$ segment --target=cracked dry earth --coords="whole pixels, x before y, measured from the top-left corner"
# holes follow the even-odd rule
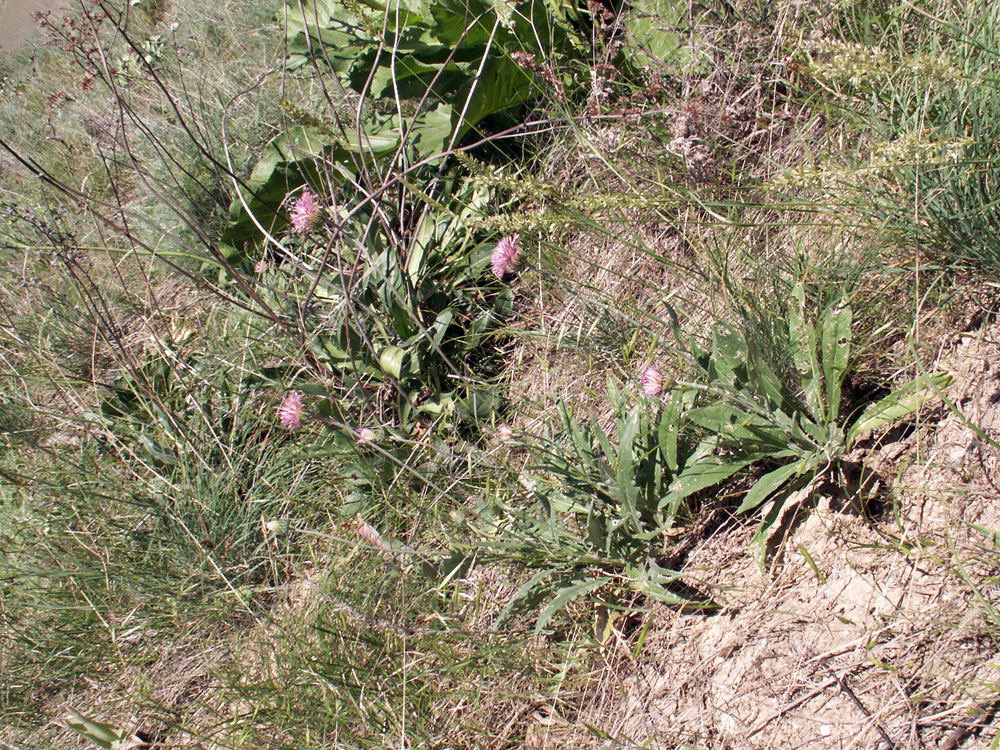
[[[820,496],[814,510],[789,531],[776,563],[765,573],[746,553],[753,527],[729,528],[702,542],[687,561],[687,576],[712,586],[723,608],[715,615],[658,610],[643,648],[633,657],[635,639],[608,650],[604,681],[592,693],[589,708],[570,723],[543,716],[529,733],[529,745],[536,748],[580,746],[675,748],[830,748],[965,749],[994,747],[1000,735],[1000,662],[994,637],[1000,630],[1000,540],[983,530],[1000,530],[1000,452],[984,438],[1000,440],[1000,324],[960,338],[938,365],[956,378],[944,392],[965,418],[942,406],[927,410],[904,440],[871,448],[864,460],[879,478],[884,507],[871,523],[838,500]]]

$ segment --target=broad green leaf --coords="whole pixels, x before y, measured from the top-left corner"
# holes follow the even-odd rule
[[[713,345],[708,372],[708,376],[711,382],[719,382],[731,388],[746,380],[741,373],[745,373],[747,354],[746,342],[741,334],[725,326],[718,326],[713,335]]]
[[[678,470],[678,451],[681,415],[682,411],[682,396],[679,391],[674,391],[670,398],[662,408],[659,424],[657,429],[659,442],[659,447],[665,463],[672,474]]]
[[[494,329],[507,319],[512,311],[513,295],[511,287],[505,285],[494,301],[492,309],[483,310],[477,315],[472,324],[470,332],[465,340],[465,350],[469,352],[476,350],[482,343],[487,333]]]
[[[831,436],[830,431],[840,429],[835,423],[828,425],[827,429],[800,413],[793,414],[793,420],[790,432],[791,436],[796,439],[801,439],[806,442],[810,442],[818,446],[822,446],[829,442]]]
[[[460,549],[454,549],[448,557],[438,564],[437,569],[442,585],[446,585],[454,579],[460,579],[468,576],[477,563],[477,556],[474,551],[468,551]]]
[[[640,457],[636,478],[636,482],[640,490],[641,500],[639,504],[640,515],[645,519],[655,512],[657,501],[665,491],[664,480],[668,481],[671,474],[664,460],[660,446],[658,432],[651,422],[652,416],[646,408],[640,410],[640,426],[636,445]]]
[[[694,344],[686,339],[682,333],[679,318],[675,309],[664,299],[661,303],[667,313],[669,326],[674,337],[683,350],[691,349],[691,354],[697,359],[698,355],[697,348]]]
[[[842,385],[849,361],[851,342],[852,311],[850,305],[838,305],[829,309],[824,317],[822,332],[822,364],[826,386],[828,415],[826,419],[827,423],[834,423],[838,420]]]
[[[936,390],[945,387],[954,379],[946,373],[936,373],[929,375],[921,375],[867,408],[860,417],[849,429],[846,441],[849,449],[864,432],[877,429],[916,412],[926,402],[937,397]]]
[[[366,359],[351,353],[363,351],[363,343],[353,330],[349,328],[342,328],[340,340],[330,336],[318,336],[313,340],[312,350],[316,355],[328,361],[334,367],[340,370],[356,370],[362,373],[375,370],[366,363]]]
[[[231,250],[225,250],[229,262],[237,262],[242,259],[246,247],[262,240],[264,236],[258,225],[271,234],[278,232],[288,224],[287,211],[282,208],[288,195],[307,181],[307,177],[314,179],[319,178],[312,161],[323,152],[324,140],[317,129],[295,126],[270,141],[265,147],[247,182],[247,189],[236,187],[242,197],[236,196],[230,204],[229,221],[220,238],[220,243]]]
[[[353,161],[349,158],[349,154],[360,154],[380,156],[385,156],[391,154],[399,147],[401,140],[398,128],[395,124],[398,119],[394,116],[383,122],[376,120],[365,124],[365,129],[360,131],[348,138],[341,137],[332,132],[326,135],[330,143],[336,145],[338,149],[334,154],[335,161],[351,166],[351,172],[355,171]]]
[[[439,313],[431,327],[432,336],[432,340],[437,346],[441,345],[454,317],[454,310],[449,307]]]
[[[421,338],[423,334],[418,331],[417,324],[411,315],[412,306],[407,303],[401,294],[398,299],[395,295],[389,294],[387,299],[383,299],[383,305],[388,310],[393,330],[398,338],[403,340],[407,346]]]
[[[620,412],[623,404],[623,398],[620,390],[614,378],[609,375],[606,379],[606,390],[608,399],[616,413]]]
[[[452,125],[460,138],[470,129],[489,115],[516,107],[535,97],[540,90],[533,76],[507,56],[493,55],[489,58],[483,70],[477,86],[473,89],[471,84],[463,88],[451,102],[453,111]],[[469,90],[473,92],[463,120],[459,120]]]
[[[590,434],[594,435],[599,443],[600,449],[607,460],[617,465],[618,461],[618,450],[613,446],[609,437],[596,420],[591,421],[591,431],[587,436],[586,444],[587,448],[586,458],[593,461],[593,454],[591,448]],[[610,479],[610,476],[606,476],[605,479]]]
[[[689,421],[714,433],[727,445],[736,446],[739,452],[756,451],[763,447],[773,450],[779,450],[787,445],[791,423],[784,414],[777,412],[773,415],[775,419],[785,418],[789,423],[787,428],[728,404],[719,403],[693,409],[686,414]]]
[[[400,390],[398,391],[396,401],[396,406],[399,417],[399,428],[401,433],[405,436],[409,434],[412,426],[411,418],[413,413],[415,400],[418,394],[417,393],[407,394]]]
[[[433,216],[429,213],[425,213],[422,217],[413,239],[409,246],[406,268],[407,274],[414,285],[419,284],[425,259],[428,255],[428,251],[433,249],[436,228]]]
[[[159,462],[164,464],[173,466],[177,465],[178,461],[176,457],[162,450],[149,434],[144,433],[139,435],[139,442],[150,457]]]
[[[454,48],[461,44],[463,48],[477,48],[489,39],[491,24],[488,17],[470,25],[470,21],[485,9],[485,5],[473,1],[471,5],[469,0],[436,0],[431,7],[432,24],[430,28],[433,39],[443,45]]]
[[[442,69],[441,64],[425,63],[419,60],[413,55],[396,55],[394,66],[384,64],[378,68],[372,78],[371,89],[374,95],[378,97],[392,97],[401,86],[400,96],[404,98],[409,98],[409,92],[406,85],[408,78],[421,77],[420,80],[412,81],[415,91],[426,90],[435,73]],[[452,66],[453,70],[457,72],[460,68]]]
[[[708,406],[700,407],[691,410],[686,414],[689,421],[712,432],[719,433],[729,430],[731,426],[748,423],[755,420],[762,421],[754,415],[749,414],[745,411],[729,404],[723,403],[716,403]]]
[[[450,394],[443,394],[437,399],[430,399],[421,404],[416,410],[420,413],[425,413],[437,416],[444,414],[451,414],[455,406],[455,402],[454,397]]]
[[[344,0],[289,0],[284,15],[288,69],[299,67],[311,59],[334,69],[344,86],[367,99],[390,98],[421,104],[422,109],[413,120],[396,130],[422,158],[441,152],[487,117],[518,109],[541,93],[541,87],[530,69],[515,62],[510,53],[528,51],[540,60],[582,57],[590,52],[588,46],[573,43],[578,31],[558,20],[565,10],[562,5],[545,2],[509,2],[474,0],[369,0],[351,5]],[[427,112],[426,104],[437,105]]]
[[[345,69],[353,59],[338,58],[338,52],[352,51],[363,45],[372,43],[373,39],[359,18],[348,11],[339,0],[290,0],[283,13],[279,12],[279,20],[285,27],[288,58],[285,66],[290,70],[300,67],[308,62],[310,55],[316,55],[324,46],[336,70]]]
[[[442,102],[432,109],[421,111],[414,119],[409,131],[410,136],[409,141],[417,147],[419,153],[427,156],[444,151],[450,142],[453,130],[453,106]]]
[[[335,420],[342,423],[346,423],[349,418],[342,408],[342,402],[338,399],[322,398],[316,402],[316,410],[319,416],[331,420]]]
[[[467,419],[477,421],[488,420],[498,412],[501,406],[501,401],[495,391],[478,388],[470,388],[467,395],[458,401],[457,405],[460,411]]]
[[[587,541],[593,548],[600,548],[605,546],[608,536],[608,532],[606,520],[604,516],[595,512],[592,505],[587,514]]]
[[[745,513],[755,508],[764,502],[793,479],[814,470],[818,464],[818,458],[815,454],[806,458],[782,466],[761,477],[745,495],[743,501],[736,512]]]
[[[328,138],[323,136],[318,129],[301,126],[294,126],[270,141],[264,149],[247,182],[248,186],[255,191],[263,187],[271,178],[274,171],[279,165],[307,159],[313,159],[320,155],[329,142]]]
[[[681,473],[670,485],[668,494],[658,502],[658,510],[666,512],[669,518],[675,516],[682,502],[687,498],[700,491],[716,485],[722,482],[748,466],[753,461],[749,460],[726,461],[718,457],[712,456],[699,462],[687,465]]]
[[[702,50],[700,38],[692,33],[689,10],[699,8],[698,4],[690,5],[672,0],[637,0],[630,4],[626,19],[627,32],[625,37],[630,60],[640,67],[652,67],[673,73],[690,70],[695,64],[697,69],[703,69],[711,61]]]
[[[397,379],[401,379],[408,356],[407,352],[396,346],[389,346],[384,348],[381,353],[379,359],[379,365],[383,372]]]
[[[576,581],[559,589],[557,594],[545,607],[539,615],[534,632],[537,637],[556,613],[562,610],[572,601],[606,584],[607,580],[600,578],[594,580],[584,581]]]

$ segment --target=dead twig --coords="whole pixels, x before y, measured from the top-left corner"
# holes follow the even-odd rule
[[[890,737],[879,721],[875,720],[871,714],[850,687],[846,684],[846,676],[839,676],[831,670],[829,670],[842,690],[868,719],[873,721],[875,727],[888,747],[892,750],[897,750],[897,746]]]

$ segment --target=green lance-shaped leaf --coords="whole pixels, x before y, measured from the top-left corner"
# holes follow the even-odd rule
[[[725,461],[713,455],[700,461],[686,466],[679,476],[674,479],[669,488],[669,492],[658,502],[658,510],[664,511],[667,517],[673,517],[678,511],[682,502],[695,493],[719,484],[751,464],[752,460]]]
[[[784,506],[791,491],[786,489],[782,494],[776,496],[761,519],[753,536],[750,541],[749,546],[753,555],[762,569],[765,568],[767,547],[767,543],[774,527],[782,519]]]
[[[1000,532],[978,524],[966,522],[966,525],[983,535],[995,548],[1000,549]]]
[[[126,741],[125,734],[111,725],[86,718],[73,709],[68,709],[70,718],[65,719],[66,726],[78,734],[90,740],[106,750],[116,750],[124,745]]]
[[[638,532],[643,528],[637,512],[638,488],[635,483],[635,464],[634,445],[639,427],[638,408],[632,410],[628,417],[621,426],[619,433],[619,449],[615,480],[618,487],[618,497],[622,504],[623,515],[631,521],[633,531]]]
[[[846,440],[848,448],[865,432],[879,428],[916,412],[927,401],[938,396],[934,390],[946,387],[954,379],[946,373],[937,373],[929,375],[921,375],[867,408],[861,416],[849,429]]]
[[[744,380],[745,365],[747,357],[747,348],[746,343],[742,335],[728,327],[720,326],[715,331],[713,335],[713,348],[708,370],[709,380],[714,384],[721,384],[730,388],[737,387],[739,382]]]
[[[718,435],[726,444],[739,446],[740,453],[758,449],[779,450],[787,445],[788,430],[781,425],[727,403],[717,403],[703,407],[699,407],[688,412],[687,417],[689,421]],[[779,419],[784,415],[777,411],[772,417]]]
[[[665,463],[671,473],[676,473],[678,469],[678,449],[681,419],[683,410],[683,394],[675,389],[670,398],[662,408],[659,423],[657,428],[658,446]]]
[[[522,585],[497,616],[492,627],[495,631],[515,610],[523,607],[528,608],[535,606],[541,596],[551,589],[550,579],[562,571],[546,568],[537,572],[526,582]]]
[[[842,383],[848,366],[851,342],[852,311],[849,305],[831,307],[824,316],[822,335],[822,363],[826,387],[828,412],[826,421],[831,424],[837,421],[839,413]]]
[[[680,581],[681,576],[679,572],[660,567],[653,559],[647,559],[643,566],[627,566],[626,573],[635,579],[637,589],[656,600],[671,605],[679,605],[704,609],[712,606],[711,602],[701,597],[697,597],[671,590],[667,587]]]
[[[402,378],[408,355],[406,351],[396,346],[391,345],[384,348],[380,354],[379,365],[383,372],[397,379]]]
[[[535,629],[535,636],[539,635],[554,615],[566,607],[569,603],[578,598],[585,595],[607,583],[607,579],[599,578],[593,580],[575,581],[570,584],[559,589],[556,596],[546,605],[539,615]]]
[[[807,408],[814,421],[823,422],[825,417],[823,408],[822,377],[816,351],[817,343],[816,330],[804,317],[805,301],[802,283],[797,283],[792,291],[792,297],[788,306],[789,332],[789,342],[794,365],[799,375]]]
[[[608,435],[596,420],[592,418],[590,424],[590,429],[586,434],[586,452],[580,454],[584,461],[584,466],[597,466],[602,479],[609,482],[612,477],[608,467],[618,465],[618,451],[612,443]],[[604,460],[595,457],[592,448],[591,434],[597,439]]]
[[[795,478],[815,470],[818,465],[820,457],[815,454],[780,467],[762,476],[746,494],[736,513],[742,513],[750,511],[764,502],[779,490]]]

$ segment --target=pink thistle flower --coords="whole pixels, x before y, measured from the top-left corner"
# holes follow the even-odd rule
[[[291,214],[291,220],[294,230],[297,234],[304,234],[318,226],[322,220],[322,208],[319,203],[318,196],[306,187],[302,193],[294,202]]]
[[[649,397],[656,397],[660,395],[663,389],[664,383],[664,378],[658,367],[654,364],[650,364],[644,371],[641,377],[641,389],[644,394]]]
[[[370,428],[362,427],[355,430],[357,444],[362,445],[372,444],[375,440],[376,436],[374,431]]]
[[[303,411],[303,398],[301,393],[297,391],[289,391],[284,397],[282,402],[278,409],[279,421],[291,431],[293,431],[299,427]]]
[[[491,268],[495,276],[500,279],[517,268],[520,257],[520,249],[518,245],[519,234],[515,233],[498,241],[492,253],[491,260]]]

